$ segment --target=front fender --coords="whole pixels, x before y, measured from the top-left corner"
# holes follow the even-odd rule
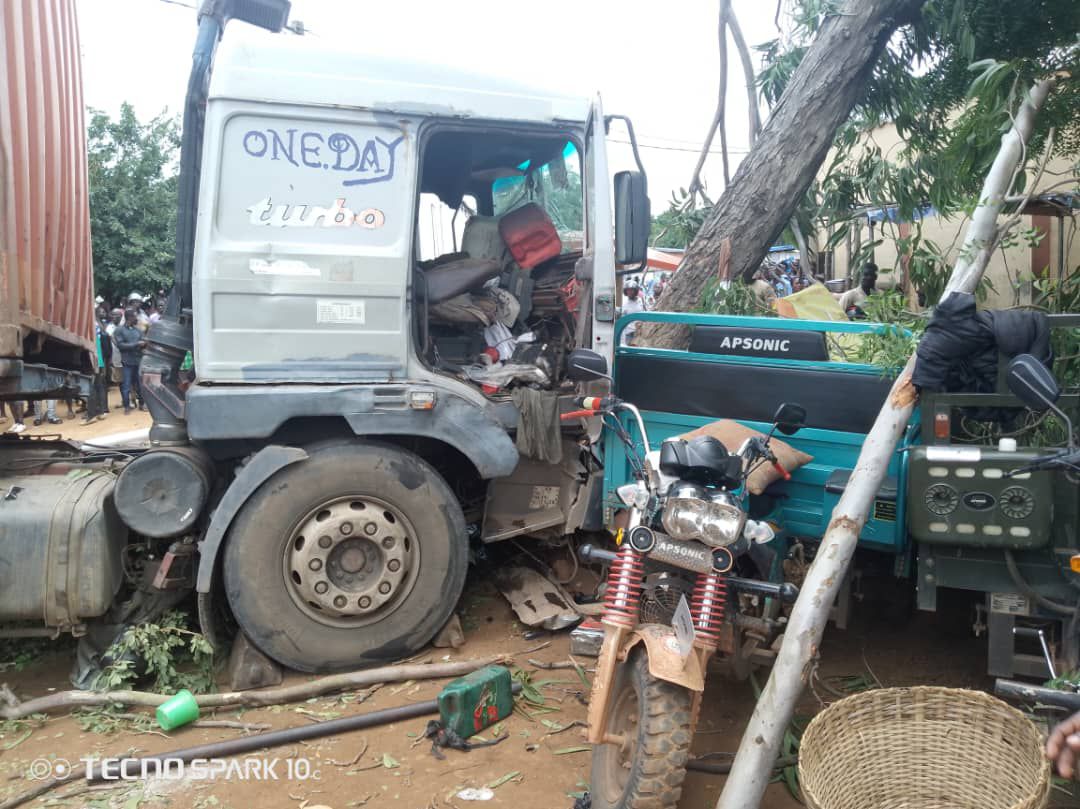
[[[643,643],[646,649],[649,672],[655,678],[681,686],[695,692],[703,692],[705,683],[705,671],[701,656],[692,651],[685,661],[681,657],[673,629],[656,624],[644,624],[633,630],[619,654],[620,661],[625,661],[634,647]]]
[[[237,513],[258,488],[281,469],[307,459],[309,454],[301,448],[276,445],[269,445],[257,452],[248,463],[241,467],[212,514],[209,527],[199,545],[200,559],[197,576],[197,592],[210,593],[217,557],[226,534]]]

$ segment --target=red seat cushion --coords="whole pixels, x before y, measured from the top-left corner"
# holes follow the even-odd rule
[[[536,203],[529,203],[502,216],[499,222],[499,232],[516,262],[524,269],[531,269],[561,253],[562,245],[554,224],[546,212]]]

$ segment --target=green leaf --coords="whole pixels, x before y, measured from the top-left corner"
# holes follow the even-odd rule
[[[499,778],[487,784],[487,787],[494,790],[512,780],[521,778],[522,774],[520,771],[515,770],[507,773]]]
[[[399,762],[388,753],[383,753],[382,760],[383,767],[389,769],[393,769],[400,766]]]

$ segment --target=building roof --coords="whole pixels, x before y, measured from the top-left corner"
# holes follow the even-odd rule
[[[327,46],[317,39],[261,32],[238,25],[229,27],[217,52],[209,90],[210,98],[254,99],[264,101],[375,110],[419,115],[543,122],[584,122],[592,106],[587,98],[561,95],[487,74],[483,75],[415,61],[396,61]]]

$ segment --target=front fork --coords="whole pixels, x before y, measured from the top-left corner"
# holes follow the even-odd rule
[[[692,598],[691,610],[695,631],[695,641],[690,660],[683,660],[671,634],[661,643],[651,642],[638,627],[638,614],[644,573],[642,557],[627,543],[622,547],[611,565],[605,597],[605,611],[601,620],[605,632],[598,658],[588,708],[587,740],[593,744],[622,744],[624,740],[607,732],[609,715],[615,696],[612,688],[618,664],[625,660],[629,648],[642,641],[649,656],[649,669],[652,676],[694,691],[691,707],[691,733],[696,726],[704,687],[704,675],[709,660],[719,645],[719,632],[726,601],[726,590],[723,576],[715,573],[699,574]]]

